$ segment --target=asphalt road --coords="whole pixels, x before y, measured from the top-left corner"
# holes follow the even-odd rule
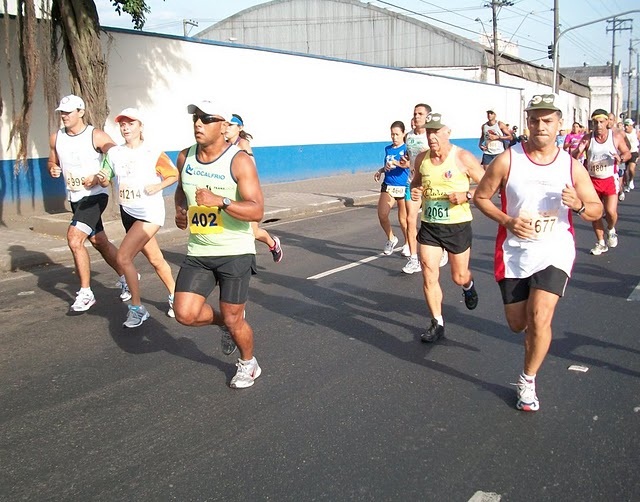
[[[522,337],[506,329],[498,288],[492,277],[492,255],[495,226],[476,211],[472,265],[481,302],[475,312],[465,310],[461,292],[442,269],[446,338],[432,346],[418,341],[429,320],[418,275],[406,276],[400,272],[404,258],[379,256],[385,241],[372,205],[265,227],[283,239],[284,262],[274,265],[265,247],[259,244],[259,274],[253,279],[247,315],[256,333],[256,355],[264,372],[251,389],[231,390],[227,384],[235,372],[235,360],[221,353],[217,328],[185,328],[164,315],[167,294],[143,257],[137,262],[143,275],[143,300],[153,317],[135,331],[121,328],[127,309],[119,300],[115,274],[101,261],[94,262],[93,288],[99,302],[87,313],[73,316],[66,313],[78,284],[68,263],[1,276],[0,393],[0,499],[10,501],[91,501],[338,500],[536,501],[540,500],[625,501],[640,500],[640,348],[638,302],[628,300],[639,283],[640,192],[621,205],[620,246],[599,258],[587,254],[594,240],[589,226],[577,224],[578,256],[574,276],[556,312],[552,349],[537,379],[541,411],[529,414],[515,410],[514,382],[523,365]],[[179,241],[165,251],[176,272],[185,246]],[[589,367],[586,373],[567,370],[572,363]],[[337,271],[362,259],[364,263]]]

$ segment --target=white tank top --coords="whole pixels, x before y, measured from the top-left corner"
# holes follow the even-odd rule
[[[416,134],[412,129],[406,136],[405,140],[406,148],[410,158],[410,165],[412,172],[415,168],[415,160],[418,155],[428,149],[428,141],[426,133]]]
[[[484,139],[484,143],[487,148],[485,153],[489,155],[497,155],[505,151],[503,140],[490,140],[488,136],[488,132],[492,131],[499,136],[503,136],[503,134],[499,127],[498,123],[491,125],[484,123],[482,127],[483,131]]]
[[[537,164],[527,157],[521,142],[510,149],[510,169],[504,193],[502,197],[502,210],[511,217],[527,214],[531,218],[535,234],[532,239],[520,239],[507,230],[504,226],[500,226],[498,232],[495,261],[495,276],[498,281],[507,278],[527,278],[550,266],[555,266],[570,276],[576,254],[572,218],[569,208],[562,204],[561,193],[566,184],[573,185],[571,170],[572,160],[568,153],[559,148],[555,159],[548,165]]]
[[[165,207],[162,190],[153,195],[147,195],[144,188],[148,185],[162,183],[162,178],[156,171],[157,162],[162,152],[153,148],[145,143],[135,148],[130,148],[124,145],[113,147],[109,150],[107,157],[117,179],[119,203],[127,213],[135,218],[153,223],[162,226],[165,220]]]
[[[68,201],[76,202],[85,197],[102,193],[109,193],[108,189],[97,185],[88,190],[84,188],[83,184],[85,177],[96,174],[100,170],[102,161],[102,154],[96,151],[93,142],[93,126],[87,125],[85,129],[79,134],[72,136],[67,133],[65,128],[60,129],[57,134],[55,146],[57,155],[62,169],[67,191]]]
[[[625,133],[629,142],[630,146],[630,153],[634,153],[639,151],[639,146],[640,140],[639,142],[638,137],[636,132],[635,130],[630,133]]]
[[[612,177],[617,174],[617,163],[613,155],[617,152],[613,138],[613,132],[608,130],[606,139],[602,144],[596,141],[594,132],[591,138],[588,149],[587,163],[589,174],[592,178],[604,179]]]

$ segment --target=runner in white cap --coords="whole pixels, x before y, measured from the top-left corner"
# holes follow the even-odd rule
[[[154,236],[165,222],[165,205],[162,193],[164,189],[177,182],[179,173],[167,155],[158,148],[154,147],[144,136],[144,120],[140,110],[133,108],[126,108],[116,116],[115,120],[125,141],[125,145],[113,147],[106,155],[102,170],[98,174],[100,185],[107,187],[111,179],[116,178],[117,182],[122,222],[126,232],[117,254],[118,265],[123,269],[132,296],[124,326],[130,328],[139,327],[149,316],[149,312],[141,303],[138,274],[134,264],[134,258],[142,251],[169,292],[169,307],[167,314],[171,317],[175,317],[172,306],[175,284],[170,266],[165,259]]]
[[[64,177],[67,195],[73,214],[67,233],[67,240],[74,259],[75,270],[80,282],[80,289],[72,306],[71,311],[82,312],[88,310],[96,301],[90,283],[91,275],[90,258],[84,243],[88,240],[120,277],[118,283],[121,288],[121,299],[126,302],[131,296],[121,269],[116,260],[117,249],[106,236],[101,216],[108,204],[108,190],[98,185],[96,174],[100,169],[103,156],[115,144],[108,134],[84,122],[85,104],[81,98],[75,95],[69,95],[62,98],[57,109],[63,127],[50,136],[50,151],[48,161],[48,169],[51,176],[55,178]]]
[[[174,307],[177,321],[188,326],[225,325],[240,352],[236,375],[231,379],[230,388],[242,388],[251,387],[262,372],[254,355],[254,332],[244,317],[251,275],[256,274],[255,241],[250,222],[261,220],[264,214],[264,202],[256,167],[251,157],[237,146],[228,143],[223,136],[231,117],[212,102],[205,100],[188,106],[187,111],[192,114],[195,144],[179,153],[177,165],[181,175],[175,194],[176,224],[181,229],[189,229],[188,250],[177,277]],[[217,284],[220,288],[218,312],[205,301]]]

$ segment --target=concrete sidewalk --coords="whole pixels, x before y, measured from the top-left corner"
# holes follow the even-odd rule
[[[265,207],[264,223],[295,218],[335,210],[346,207],[370,204],[375,204],[379,196],[379,184],[373,181],[373,172],[368,172],[312,179],[295,182],[264,185]],[[0,257],[0,272],[7,272],[51,264],[72,264],[72,257],[66,242],[66,230],[69,224],[71,213],[11,218],[0,231],[0,249],[5,250]],[[166,225],[161,228],[156,237],[161,246],[178,239],[187,240],[185,232],[175,227],[173,197],[166,197]],[[105,230],[110,239],[117,245],[124,236],[124,230],[118,218],[105,222]],[[89,244],[90,252],[97,254]]]

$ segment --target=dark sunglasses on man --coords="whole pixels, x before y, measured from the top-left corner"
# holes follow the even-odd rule
[[[192,117],[193,118],[193,122],[196,123],[199,118],[204,125],[210,124],[216,122],[223,122],[226,120],[225,119],[213,116],[214,115],[204,114],[206,115],[201,115],[194,113]]]

